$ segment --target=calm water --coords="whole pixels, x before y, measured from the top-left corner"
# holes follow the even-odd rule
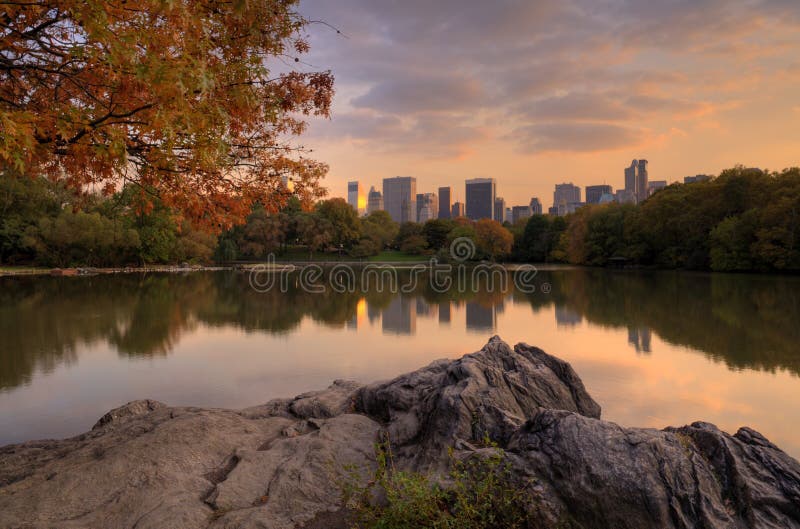
[[[604,418],[626,425],[662,427],[703,419],[732,432],[742,425],[752,425],[797,458],[800,452],[800,278],[789,278],[670,273],[637,273],[565,269],[539,272],[537,293],[525,294],[510,287],[503,291],[475,288],[476,292],[437,294],[425,285],[403,296],[377,292],[309,294],[294,288],[283,294],[276,289],[263,295],[250,289],[247,275],[234,273],[157,274],[71,278],[32,277],[0,278],[0,444],[85,432],[107,410],[134,399],[152,398],[174,405],[243,407],[324,387],[337,377],[367,382],[391,377],[443,357],[455,357],[479,349],[493,333],[513,344],[525,340],[571,362],[602,409]]]

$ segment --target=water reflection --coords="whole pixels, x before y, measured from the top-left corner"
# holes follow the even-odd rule
[[[783,369],[800,375],[800,279],[790,278],[674,273],[629,273],[592,270],[544,271],[536,278],[551,285],[550,293],[523,294],[509,286],[506,292],[490,291],[481,285],[463,292],[436,293],[424,280],[413,292],[398,294],[386,291],[308,293],[295,287],[284,293],[277,289],[261,294],[250,289],[245,274],[225,273],[162,274],[57,278],[44,277],[0,278],[0,389],[29,383],[35,372],[52,372],[59,364],[76,362],[81,348],[104,342],[124,357],[156,357],[169,355],[177,343],[200,325],[274,334],[290,334],[307,318],[329,327],[358,330],[360,325],[380,323],[383,334],[390,336],[414,336],[422,319],[446,326],[451,325],[453,309],[466,308],[465,332],[493,334],[507,303],[527,305],[534,313],[552,307],[557,326],[565,332],[579,332],[584,321],[591,325],[627,330],[629,346],[638,353],[651,355],[653,336],[704,354],[733,368],[773,371]]]

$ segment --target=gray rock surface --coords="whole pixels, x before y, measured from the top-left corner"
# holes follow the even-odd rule
[[[495,337],[481,351],[453,361],[440,361],[391,381],[364,386],[337,380],[330,388],[237,411],[216,409],[173,408],[152,400],[131,402],[104,415],[90,432],[62,441],[37,441],[0,448],[0,527],[51,528],[264,528],[271,529],[347,527],[341,508],[340,485],[348,468],[356,468],[365,482],[374,468],[374,442],[389,437],[396,462],[401,468],[440,471],[447,467],[447,447],[455,447],[457,458],[481,454],[480,442],[488,436],[504,450],[518,478],[535,480],[529,505],[538,512],[542,527],[687,528],[800,528],[800,465],[756,432],[744,427],[731,436],[706,423],[663,430],[625,428],[599,419],[600,411],[569,364],[523,343],[512,349]]]

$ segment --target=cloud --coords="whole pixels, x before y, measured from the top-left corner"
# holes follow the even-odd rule
[[[427,158],[461,157],[467,155],[472,149],[475,143],[487,137],[485,128],[472,123],[468,116],[455,116],[444,114],[428,114],[402,119],[393,115],[384,115],[369,111],[357,111],[336,115],[329,121],[323,122],[318,121],[313,124],[309,133],[310,138],[338,142],[348,141],[377,153],[413,152],[416,156]]]
[[[544,123],[525,126],[518,129],[512,134],[512,138],[516,140],[520,146],[520,150],[526,153],[561,152],[592,152],[618,149],[635,146],[644,142],[649,136],[648,131],[627,126],[605,123]]]
[[[732,104],[757,98],[764,87],[777,80],[785,84],[800,82],[796,62],[800,45],[800,4],[795,0],[751,0],[734,4],[726,0],[605,0],[499,0],[492,2],[456,0],[338,0],[304,0],[301,5],[305,15],[334,25],[347,35],[346,39],[323,25],[312,29],[310,64],[333,70],[338,81],[334,120],[318,130],[317,137],[328,141],[357,140],[359,147],[380,151],[407,152],[407,157],[462,156],[492,136],[517,138],[524,152],[617,150],[672,136],[671,131],[686,128],[730,108]],[[491,131],[481,123],[492,123]]]
[[[402,114],[456,110],[480,105],[484,97],[480,84],[477,80],[458,75],[432,75],[425,76],[406,73],[401,77],[381,82],[371,87],[367,93],[352,100],[353,107],[367,108]]]

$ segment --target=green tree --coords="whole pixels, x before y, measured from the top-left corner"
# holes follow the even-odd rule
[[[362,233],[362,240],[365,238],[370,240],[373,246],[379,251],[390,245],[398,235],[400,227],[399,224],[392,220],[387,211],[380,210],[371,213],[362,219],[361,223]]]
[[[361,231],[360,221],[356,212],[344,199],[338,198],[334,198],[318,203],[315,209],[316,213],[322,218],[328,221],[332,228],[332,237],[331,242],[338,247],[342,246],[349,249],[359,238]]]
[[[448,243],[448,236],[450,232],[456,226],[453,222],[447,219],[434,219],[426,221],[423,227],[422,233],[428,243],[428,247],[434,250],[439,250],[446,247]]]

